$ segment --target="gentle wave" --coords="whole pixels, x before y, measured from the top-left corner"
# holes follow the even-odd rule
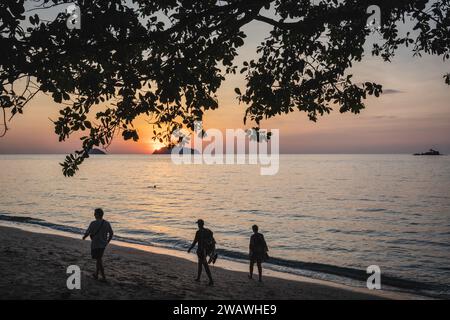
[[[388,210],[385,208],[359,208],[361,209],[356,209],[356,211],[363,212],[383,212]]]

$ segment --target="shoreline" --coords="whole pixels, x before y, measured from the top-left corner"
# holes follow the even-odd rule
[[[338,284],[354,288],[366,289],[366,280],[368,276],[365,270],[323,264],[311,262],[305,262],[278,258],[272,256],[270,261],[266,262],[264,267],[265,274],[284,279],[293,280],[312,279],[326,283]],[[0,225],[16,227],[26,231],[64,236],[76,239],[80,238],[85,230],[75,227],[51,223],[44,220],[28,217],[24,217],[5,215],[0,214]],[[382,284],[382,290],[403,293],[434,299],[446,298],[439,295],[433,294],[431,284],[416,282],[415,281],[384,274]],[[186,254],[187,248],[173,247],[122,236],[116,234],[112,242],[121,246],[135,248],[146,251],[174,256],[196,262],[196,254]],[[225,249],[223,253],[219,247],[219,256],[220,266],[228,270],[244,272],[248,273],[248,265],[247,256],[239,252],[233,252]]]
[[[96,281],[90,276],[94,270],[95,264],[90,257],[90,241],[83,241],[64,232],[49,232],[45,229],[29,231],[16,224],[4,224],[0,225],[0,252],[7,258],[0,262],[0,299],[225,299],[248,299],[253,300],[276,299],[432,299],[424,296],[394,291],[380,290],[375,291],[297,275],[264,269],[263,284],[247,279],[247,264],[221,259],[212,269],[215,287],[207,287],[205,274],[201,284],[195,283],[193,279],[196,273],[196,255],[184,253],[177,250],[112,241],[105,254],[105,267],[109,283],[104,284]],[[79,265],[82,271],[82,289],[70,291],[66,286],[66,267],[72,264]]]

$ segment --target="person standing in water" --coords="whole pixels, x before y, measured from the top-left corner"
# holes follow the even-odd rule
[[[215,241],[213,237],[213,233],[211,230],[204,228],[204,221],[201,219],[197,220],[198,230],[196,233],[194,240],[192,244],[188,250],[188,254],[197,244],[198,269],[197,277],[195,281],[199,282],[202,272],[203,267],[209,279],[209,283],[210,287],[214,283],[212,277],[206,258],[207,258],[208,251],[213,244],[215,244]]]
[[[257,225],[252,225],[252,229],[254,233],[250,239],[249,250],[250,262],[249,271],[250,271],[249,275],[249,279],[252,279],[253,275],[253,271],[255,262],[256,262],[258,270],[259,278],[259,282],[262,282],[262,262],[268,258],[268,247],[264,238],[263,234],[259,233]]]
[[[92,259],[96,259],[96,271],[93,275],[97,281],[99,273],[100,273],[102,277],[102,281],[106,281],[103,264],[102,258],[106,247],[112,239],[113,235],[113,231],[111,226],[109,222],[103,219],[104,211],[100,208],[96,208],[94,214],[95,220],[91,222],[83,237],[84,241],[89,235],[91,239],[91,253]]]

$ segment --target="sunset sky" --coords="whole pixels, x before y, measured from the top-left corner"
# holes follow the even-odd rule
[[[450,63],[439,57],[425,56],[421,58],[414,58],[408,49],[400,49],[392,63],[386,63],[377,57],[372,57],[368,51],[364,60],[354,66],[353,71],[355,82],[372,81],[382,84],[385,92],[380,98],[371,98],[366,101],[367,108],[359,115],[334,113],[323,117],[316,123],[310,122],[304,113],[297,112],[261,123],[263,128],[280,130],[280,152],[285,153],[410,153],[435,148],[445,153],[450,153],[450,87],[444,83],[443,74],[450,72]],[[26,107],[23,115],[16,116],[8,125],[10,129],[5,137],[0,138],[0,153],[68,153],[80,147],[80,141],[76,138],[64,143],[59,143],[49,118],[56,119],[61,106],[53,102],[50,96],[40,95]],[[207,112],[204,122],[204,128],[245,128],[242,121],[245,107],[236,100],[235,87],[246,88],[242,75],[228,77],[218,93],[219,101],[219,110]],[[159,145],[152,143],[151,135],[152,127],[145,122],[145,117],[136,122],[140,137],[140,142],[125,142],[119,136],[108,149],[108,153],[149,153]],[[255,48],[268,33],[270,27],[258,21],[244,27],[247,37],[245,46],[241,48],[238,62],[256,57]]]

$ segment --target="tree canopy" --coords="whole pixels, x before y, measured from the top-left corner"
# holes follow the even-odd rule
[[[63,174],[72,176],[93,147],[109,144],[115,135],[120,134],[126,139],[139,140],[139,135],[132,122],[140,115],[147,115],[156,129],[154,133],[158,139],[167,139],[172,131],[183,126],[193,129],[194,121],[201,120],[205,111],[219,107],[216,93],[228,74],[242,73],[245,78],[245,88],[235,88],[238,100],[246,105],[244,121],[249,120],[259,125],[262,120],[298,110],[305,112],[311,121],[332,111],[359,113],[364,107],[364,101],[369,95],[380,96],[383,86],[372,82],[354,83],[350,71],[353,63],[362,60],[366,41],[372,32],[367,26],[369,5],[378,5],[381,10],[381,26],[377,31],[381,40],[374,44],[370,53],[388,62],[401,46],[407,46],[413,55],[429,54],[440,56],[446,61],[450,56],[450,1],[406,0],[369,1],[361,0],[201,0],[82,0],[76,1],[81,11],[81,29],[66,28],[67,15],[63,11],[52,21],[41,20],[41,10],[35,10],[25,22],[26,10],[36,7],[43,9],[75,1],[47,0],[10,0],[0,2],[0,103],[5,121],[3,125],[6,134],[8,113],[13,116],[24,111],[24,107],[39,93],[49,94],[61,108],[59,118],[54,120],[55,131],[61,142],[77,131],[84,131],[81,149],[68,156],[63,164]],[[254,59],[240,65],[235,62],[239,47],[245,45],[246,37],[243,27],[254,21],[270,25],[271,31],[257,49]],[[412,28],[405,35],[399,31],[399,24],[410,20]],[[13,89],[21,81],[24,85],[18,93]],[[443,74],[445,83],[450,84],[450,74]]]

